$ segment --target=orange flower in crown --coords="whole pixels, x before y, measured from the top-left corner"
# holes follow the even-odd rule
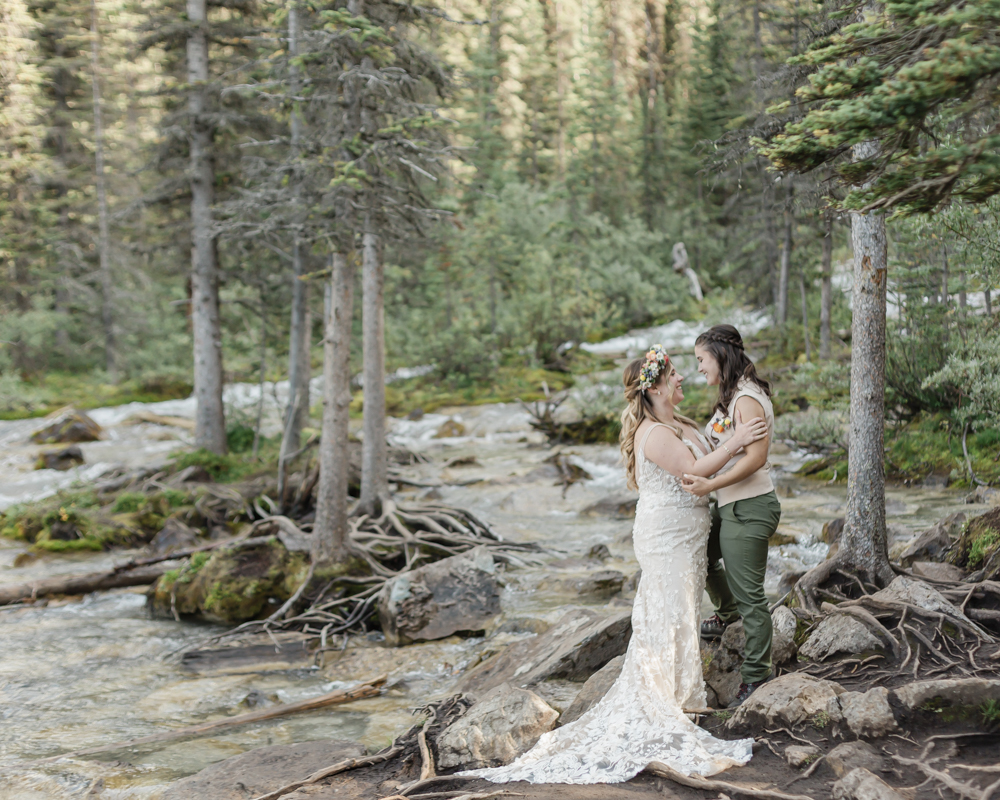
[[[669,357],[661,344],[654,344],[645,355],[646,362],[641,369],[640,374],[640,390],[645,391],[653,386],[661,373],[669,362]]]

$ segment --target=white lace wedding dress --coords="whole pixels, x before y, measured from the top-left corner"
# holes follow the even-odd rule
[[[633,532],[634,549],[642,571],[632,613],[632,635],[619,678],[601,700],[577,720],[543,735],[534,747],[507,766],[462,772],[498,783],[517,781],[575,784],[619,783],[630,779],[656,760],[684,774],[712,775],[750,760],[752,739],[729,741],[717,739],[693,723],[682,710],[705,708],[706,701],[699,642],[700,607],[706,576],[706,551],[710,522],[707,498],[699,498],[682,491],[680,480],[646,459],[643,450],[652,426],[635,452],[639,495]],[[697,457],[702,456],[690,441],[683,440]]]

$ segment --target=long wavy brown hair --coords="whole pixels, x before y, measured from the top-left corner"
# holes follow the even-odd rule
[[[720,373],[719,396],[715,409],[724,415],[728,414],[729,404],[737,392],[740,381],[744,379],[754,382],[769,398],[772,394],[770,383],[759,376],[753,363],[746,355],[741,335],[733,325],[721,324],[712,327],[698,336],[695,344],[702,347],[710,353],[719,365]]]
[[[648,418],[664,424],[681,439],[683,434],[679,427],[656,417],[652,403],[645,392],[640,389],[641,371],[647,359],[642,357],[633,360],[624,368],[623,377],[626,406],[621,415],[620,448],[626,471],[627,484],[630,489],[638,490],[635,474],[636,457],[635,450],[635,434],[641,423]],[[669,360],[657,380],[656,386],[661,385],[669,374],[671,366]],[[674,419],[696,427],[697,423],[690,419],[675,412]]]

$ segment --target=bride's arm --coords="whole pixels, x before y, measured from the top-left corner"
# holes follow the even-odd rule
[[[741,411],[737,409],[735,414],[734,435],[727,441],[711,453],[692,461],[692,467],[686,470],[687,474],[708,478],[712,476],[728,463],[731,458],[741,449],[767,436],[767,425],[763,416],[758,416],[743,424]]]

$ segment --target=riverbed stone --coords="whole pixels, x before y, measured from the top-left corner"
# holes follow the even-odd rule
[[[584,508],[581,513],[586,516],[604,516],[616,519],[626,519],[635,517],[638,496],[628,493],[616,493],[607,496]]]
[[[862,767],[857,767],[849,772],[832,785],[832,795],[835,800],[907,800],[907,798],[869,770]]]
[[[164,555],[179,550],[197,547],[199,543],[199,538],[196,531],[177,518],[170,517],[166,520],[162,529],[154,536],[149,545],[149,549],[153,555]]]
[[[625,656],[621,655],[614,658],[589,678],[584,684],[570,706],[559,716],[558,725],[564,725],[577,719],[600,701],[618,678],[621,672]]]
[[[354,742],[342,740],[321,740],[288,745],[278,745],[258,748],[214,764],[193,775],[171,784],[162,794],[162,800],[243,800],[273,791],[340,761],[365,755],[365,748]]]
[[[826,756],[826,763],[838,778],[842,778],[851,771],[858,768],[881,771],[886,765],[884,759],[873,746],[865,742],[855,741],[841,743],[832,749]]]
[[[842,721],[842,714],[838,698],[845,690],[837,683],[816,678],[802,672],[794,672],[772,679],[756,690],[736,711],[726,724],[730,731],[748,731],[779,727],[793,727],[808,723],[820,728]]]
[[[484,547],[478,547],[466,553],[439,561],[400,575],[386,582],[379,595],[378,615],[387,644],[394,646],[445,638],[457,633],[484,631],[500,613],[500,586],[496,576],[496,567],[492,557]]]
[[[291,596],[305,577],[308,568],[306,555],[290,552],[274,538],[249,547],[232,546],[193,556],[183,568],[168,571],[153,585],[147,595],[149,606],[155,615],[171,617],[175,613],[227,624],[234,624],[258,617],[266,608],[275,608]]]
[[[580,608],[570,611],[557,621],[550,629],[536,637],[512,644],[472,669],[461,679],[456,690],[479,697],[494,687],[506,682],[521,688],[528,687],[550,678],[564,678],[569,680],[584,681],[615,657],[626,651],[631,634],[631,610],[624,610],[608,614],[591,609]]]
[[[579,595],[590,595],[607,598],[619,593],[622,589],[626,579],[625,575],[619,571],[613,570],[601,570],[587,575],[582,578],[567,581],[568,586]]]
[[[876,650],[883,650],[884,646],[863,622],[852,616],[845,614],[833,614],[822,619],[798,651],[800,655],[812,661],[822,661],[838,653],[855,654]]]
[[[867,738],[876,738],[884,736],[899,728],[889,703],[889,691],[884,687],[875,687],[865,692],[845,692],[838,697],[846,726],[857,736]]]
[[[811,745],[791,745],[785,748],[785,756],[787,764],[796,769],[800,768],[817,759],[822,753],[818,747]]]
[[[69,444],[96,441],[102,436],[102,427],[83,412],[73,408],[69,408],[57,413],[53,420],[30,436],[31,441],[37,444]]]
[[[1000,506],[1000,488],[984,486],[978,486],[966,497],[965,502],[971,504],[982,504],[994,506]]]
[[[931,611],[938,611],[954,617],[963,617],[959,609],[949,601],[936,589],[925,582],[908,577],[904,575],[898,575],[888,586],[872,595],[873,599],[882,601],[907,603]]]
[[[557,712],[535,693],[505,683],[491,689],[459,719],[439,734],[436,741],[438,754],[437,763],[442,768],[462,767],[467,768],[495,767],[507,764],[534,745],[542,734],[552,729],[558,716]]]
[[[65,471],[86,463],[82,450],[75,444],[68,447],[45,451],[39,454],[33,467],[37,470],[49,469],[61,471]]]
[[[965,512],[958,512],[948,516],[930,528],[924,531],[911,540],[899,555],[899,561],[903,566],[910,567],[914,561],[941,561],[961,532],[963,524],[968,516]]]

